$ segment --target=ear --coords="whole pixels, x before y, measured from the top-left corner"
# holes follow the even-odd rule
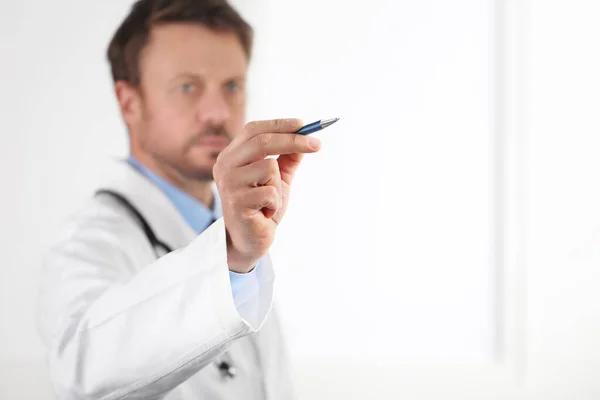
[[[138,90],[127,82],[123,81],[117,81],[114,87],[115,93],[123,119],[128,127],[137,123],[141,117],[141,101]]]

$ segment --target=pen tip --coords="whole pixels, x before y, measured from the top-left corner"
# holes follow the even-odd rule
[[[323,120],[322,119],[320,124],[322,128],[324,128],[331,125],[339,120],[339,118],[333,118],[331,119]]]

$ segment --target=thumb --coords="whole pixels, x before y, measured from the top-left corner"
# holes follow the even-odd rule
[[[302,160],[304,155],[300,153],[293,153],[289,154],[280,155],[277,159],[280,171],[281,180],[287,184],[290,185],[292,181],[295,174],[297,168]]]

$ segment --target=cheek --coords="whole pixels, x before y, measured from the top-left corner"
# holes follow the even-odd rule
[[[146,120],[146,135],[148,147],[154,151],[160,153],[170,153],[182,150],[191,137],[189,123],[187,119],[165,107],[159,110],[161,111],[150,114]]]

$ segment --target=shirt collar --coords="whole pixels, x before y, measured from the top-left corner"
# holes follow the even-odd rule
[[[213,186],[214,203],[212,209],[151,171],[132,156],[129,156],[127,162],[135,169],[147,178],[161,189],[173,204],[189,226],[198,234],[205,230],[215,220],[222,216],[221,200],[216,189]]]

